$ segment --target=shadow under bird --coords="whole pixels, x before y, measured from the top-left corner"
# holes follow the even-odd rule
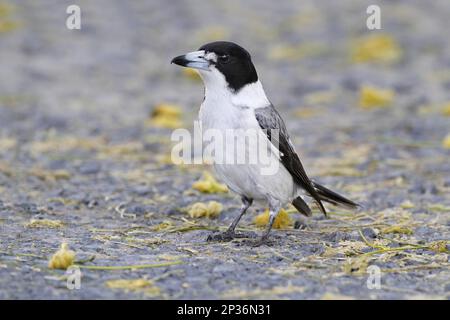
[[[226,232],[210,235],[209,240],[227,241],[243,235],[234,232],[238,222],[254,201],[262,201],[269,206],[269,222],[266,229],[255,245],[260,245],[267,240],[275,219],[281,208],[290,203],[301,213],[311,217],[311,210],[302,196],[311,197],[326,216],[327,212],[321,201],[352,209],[357,208],[358,204],[309,179],[290,139],[283,120],[266,95],[249,54],[244,48],[232,42],[218,41],[203,45],[199,50],[173,58],[172,63],[185,67],[197,69],[205,85],[205,97],[200,109],[199,116],[202,132],[209,129],[220,130],[225,136],[225,131],[231,129],[255,130],[267,140],[272,158],[279,164],[278,170],[270,174],[265,174],[258,163],[236,164],[214,163],[216,174],[229,188],[242,198],[242,206],[237,216]],[[249,144],[245,146],[245,153],[249,154],[257,152],[257,146]],[[225,148],[225,153],[231,152]]]

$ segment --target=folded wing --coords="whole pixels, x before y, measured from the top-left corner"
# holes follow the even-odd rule
[[[311,197],[318,203],[320,209],[325,215],[327,214],[320,197],[306,173],[300,160],[291,142],[284,123],[280,115],[272,105],[267,106],[267,107],[255,109],[255,115],[259,125],[265,132],[268,138],[275,147],[277,147],[280,153],[280,161],[292,176],[296,184],[308,192]],[[272,134],[276,132],[278,134]]]

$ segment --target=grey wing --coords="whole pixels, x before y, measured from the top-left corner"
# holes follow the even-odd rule
[[[271,143],[280,151],[280,159],[283,165],[289,172],[292,176],[296,184],[300,186],[310,194],[318,204],[322,212],[326,215],[326,211],[321,201],[320,197],[306,173],[300,160],[291,142],[283,120],[272,104],[266,107],[255,109],[255,115],[260,127],[264,130]]]

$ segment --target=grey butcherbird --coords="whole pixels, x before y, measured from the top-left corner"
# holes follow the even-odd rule
[[[235,233],[235,228],[241,218],[254,200],[264,201],[268,204],[270,212],[269,224],[257,244],[263,243],[267,238],[271,230],[274,220],[281,208],[287,204],[292,203],[299,212],[307,216],[311,216],[311,210],[300,195],[306,195],[313,198],[322,212],[327,215],[322,201],[349,208],[356,208],[358,204],[340,195],[309,179],[290,139],[284,123],[279,114],[266,96],[249,53],[245,49],[234,43],[230,42],[219,41],[203,45],[199,50],[173,58],[172,63],[182,66],[197,69],[204,83],[205,89],[205,95],[199,114],[202,130],[212,129],[222,131],[229,129],[255,129],[271,144],[272,155],[280,165],[277,171],[272,174],[263,174],[258,164],[214,164],[218,177],[226,183],[230,189],[241,196],[242,204],[239,214],[226,232],[214,235],[209,239],[222,240],[229,240],[239,235]],[[246,153],[256,152],[256,146],[250,145],[245,147]],[[278,133],[272,136],[273,131]]]

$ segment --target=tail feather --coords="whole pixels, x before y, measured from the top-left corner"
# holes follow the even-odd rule
[[[301,213],[306,216],[311,216],[312,214],[311,210],[304,200],[299,196],[292,201],[292,205]]]
[[[318,194],[320,199],[335,205],[351,209],[355,209],[360,206],[360,205],[327,188],[313,181],[312,182],[312,183]]]
[[[310,181],[315,189],[320,200],[325,201],[334,205],[350,209],[355,209],[360,206],[360,205],[331,190],[313,181]],[[292,205],[302,214],[308,217],[312,215],[311,209],[309,207],[302,197],[299,196],[292,201]],[[322,205],[323,210],[321,210],[327,217],[327,214],[325,210]]]

